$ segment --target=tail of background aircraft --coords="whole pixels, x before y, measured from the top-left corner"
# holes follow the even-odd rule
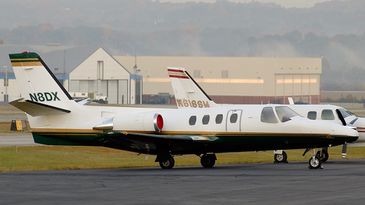
[[[9,55],[16,79],[16,83],[22,97],[23,98],[9,103],[33,116],[56,114],[61,114],[71,112],[71,109],[76,103],[65,89],[56,78],[37,53],[29,52],[22,52],[24,53],[9,54]]]
[[[183,68],[178,68],[168,67],[168,72],[169,76],[175,96],[176,103],[179,108],[201,108],[212,107],[217,106],[211,99],[204,91],[194,80],[187,71]]]

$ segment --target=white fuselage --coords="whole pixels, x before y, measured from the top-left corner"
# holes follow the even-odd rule
[[[308,134],[332,134],[348,136],[354,136],[358,133],[351,129],[344,129],[336,124],[325,122],[316,122],[297,116],[285,122],[278,120],[274,123],[268,123],[261,120],[262,109],[266,107],[272,107],[273,111],[277,105],[256,105],[234,106],[234,108],[225,107],[221,107],[197,109],[172,109],[150,108],[113,107],[105,106],[96,106],[80,105],[75,103],[75,107],[71,113],[56,115],[33,117],[29,116],[30,125],[34,131],[51,130],[89,130],[108,121],[113,121],[113,131],[134,132],[155,132],[153,117],[159,113],[163,118],[164,124],[161,133],[188,134],[197,134],[208,133],[210,134],[226,132],[239,133],[277,133]],[[188,122],[194,115],[196,119],[194,125]],[[217,115],[221,115],[221,122],[216,121]],[[275,113],[275,118],[279,119],[276,112]]]
[[[341,110],[341,112],[346,122],[347,126],[354,127],[358,131],[359,135],[359,139],[355,143],[365,143],[365,118],[356,116],[352,113],[339,106],[332,105],[314,104],[306,105],[294,104],[286,105],[296,112],[301,116],[309,119],[312,121],[316,121],[332,123],[342,125],[342,123],[338,116],[336,112],[337,109]],[[248,106],[241,104],[216,104],[216,107],[229,107],[235,109],[241,107]]]

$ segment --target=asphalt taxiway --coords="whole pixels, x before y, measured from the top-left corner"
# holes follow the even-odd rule
[[[39,172],[11,173],[0,174],[0,204],[126,204],[269,204],[363,204],[365,200],[365,160],[349,160],[332,162],[325,164],[325,168],[321,170],[309,170],[306,163],[274,164],[250,164],[218,166],[212,169],[205,169],[198,167],[180,167],[170,170],[162,170],[158,168],[91,170],[56,171]]]

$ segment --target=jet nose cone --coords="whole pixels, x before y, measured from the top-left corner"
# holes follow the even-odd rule
[[[315,122],[316,126],[319,129],[316,131],[319,131],[323,133],[326,133],[338,142],[344,142],[342,143],[348,142],[352,142],[357,140],[359,136],[359,134],[355,128],[354,130],[354,127],[352,127],[345,126],[331,122],[321,121],[319,122]]]
[[[352,126],[342,126],[342,129],[345,129],[349,136],[358,136],[359,134],[356,127]],[[340,127],[341,129],[341,126]]]
[[[341,127],[334,132],[338,133],[336,135],[341,137],[342,135],[344,138],[345,142],[349,142],[348,143],[356,141],[359,137],[359,134],[355,127],[343,126]]]
[[[358,138],[357,142],[365,142],[365,118],[361,117],[357,118],[356,119],[352,124],[349,125],[354,126],[355,126],[357,131],[359,132],[359,140]]]

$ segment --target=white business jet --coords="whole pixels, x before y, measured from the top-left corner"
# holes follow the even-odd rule
[[[199,109],[173,109],[97,106],[86,105],[75,102],[59,82],[37,53],[31,52],[24,52],[9,55],[16,78],[16,83],[21,93],[22,98],[9,103],[26,112],[35,142],[48,145],[65,145],[102,146],[146,154],[157,155],[156,160],[162,168],[167,169],[174,167],[174,155],[193,154],[201,156],[201,163],[203,167],[210,168],[215,165],[216,153],[229,152],[308,148],[318,148],[352,142],[358,138],[357,130],[331,123],[313,121],[301,117],[287,106],[279,105],[249,105],[230,107],[211,107]],[[309,168],[321,168],[321,161],[314,153],[309,162]]]

